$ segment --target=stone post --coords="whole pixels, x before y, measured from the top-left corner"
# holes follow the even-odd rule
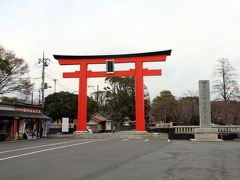
[[[207,80],[200,80],[199,83],[199,105],[200,123],[200,128],[210,128],[211,126],[211,113],[210,98],[210,94],[209,81]]]
[[[211,125],[211,115],[210,96],[210,87],[209,80],[200,80],[199,83],[199,105],[200,123],[200,128],[196,128],[195,131],[195,139],[191,139],[194,141],[219,141],[218,136],[218,129],[216,128],[212,128]]]

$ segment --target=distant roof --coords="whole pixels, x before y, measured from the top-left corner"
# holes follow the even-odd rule
[[[0,110],[0,117],[19,117],[23,118],[36,119],[50,119],[49,117],[41,113],[24,112],[15,111],[1,110]]]
[[[95,115],[93,116],[92,116],[91,120],[93,120],[101,122],[110,121],[104,117],[100,115]]]
[[[20,104],[5,102],[0,102],[0,105],[7,105],[21,107],[26,107],[37,108],[42,109],[39,105],[27,104]]]
[[[172,50],[164,50],[166,51],[161,51],[147,52],[141,53],[125,54],[120,54],[104,55],[54,55],[52,56],[56,59],[93,59],[93,58],[95,59],[100,58],[98,59],[105,58],[118,58],[133,57],[150,56],[165,55],[170,56]]]

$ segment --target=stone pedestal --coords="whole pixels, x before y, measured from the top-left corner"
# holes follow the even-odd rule
[[[193,141],[223,141],[219,139],[218,138],[218,129],[216,128],[196,128],[195,131],[195,139],[190,139]]]

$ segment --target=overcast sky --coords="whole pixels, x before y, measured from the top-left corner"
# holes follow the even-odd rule
[[[152,68],[161,68],[163,72],[163,76],[147,77],[144,78],[152,100],[161,91],[165,89],[169,90],[177,97],[183,96],[188,90],[198,90],[198,80],[204,79],[212,79],[211,75],[213,66],[216,64],[216,60],[220,58],[228,58],[231,64],[240,72],[240,0],[234,0],[116,0],[12,0],[0,0],[0,44],[6,48],[14,51],[18,57],[24,58],[30,66],[30,74],[31,78],[39,78],[41,75],[41,69],[37,64],[38,59],[42,57],[43,50],[47,57],[52,60],[46,70],[46,80],[52,87],[54,84],[52,79],[58,79],[57,91],[65,90],[74,91],[78,90],[78,79],[62,79],[62,72],[79,70],[79,67],[60,66],[53,57],[53,54],[74,55],[115,54],[126,53],[135,53],[166,50],[172,49],[172,55],[168,57],[166,62],[145,64],[145,67]],[[99,85],[101,90],[105,85],[104,80],[95,78],[88,81],[88,85]],[[41,79],[31,79],[35,84],[35,88],[39,88]],[[91,69],[100,70],[104,70],[104,66],[99,67],[90,67]],[[117,67],[123,69],[129,69],[132,65]],[[48,94],[53,92],[53,88],[46,91]],[[93,88],[89,88],[89,93],[93,91]]]

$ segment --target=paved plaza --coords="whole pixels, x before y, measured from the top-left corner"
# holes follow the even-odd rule
[[[126,180],[135,179],[139,180],[180,179],[199,179],[210,180],[217,179],[236,180],[240,179],[240,141],[208,142],[174,141],[170,141],[142,139],[103,139],[99,140],[63,139],[42,139],[44,140],[0,143],[0,180],[32,179],[37,180],[43,179],[48,180],[68,179],[73,180],[87,179],[106,180],[110,179],[119,180],[121,179]]]

